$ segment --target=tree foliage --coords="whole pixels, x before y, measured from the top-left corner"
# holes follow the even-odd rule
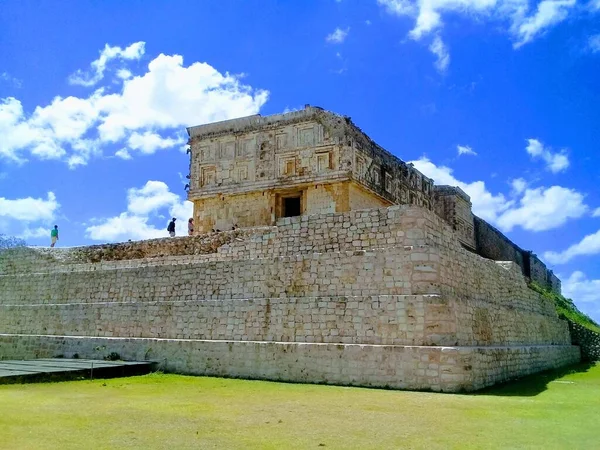
[[[27,245],[25,241],[23,239],[12,236],[8,236],[3,234],[0,234],[0,250],[2,250],[17,247],[22,247]]]
[[[546,298],[554,302],[558,315],[563,318],[579,324],[595,332],[600,332],[600,325],[588,316],[579,310],[572,300],[550,290],[545,288],[534,282],[531,282],[529,286],[535,291],[539,293]]]

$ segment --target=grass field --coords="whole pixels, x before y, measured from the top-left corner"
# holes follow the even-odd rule
[[[157,374],[120,379],[0,386],[0,447],[7,449],[167,448],[280,449],[307,448],[557,448],[600,448],[600,365],[578,366],[568,370],[540,375],[472,395],[455,395],[238,380]]]

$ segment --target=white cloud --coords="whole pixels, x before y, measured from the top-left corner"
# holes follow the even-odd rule
[[[43,220],[47,221],[53,219],[60,205],[57,201],[54,192],[47,192],[47,199],[30,197],[11,200],[0,196],[0,217],[26,222],[33,222]]]
[[[415,15],[418,11],[419,7],[418,2],[412,2],[409,0],[377,0],[378,4],[382,5],[389,13],[401,16],[406,15]]]
[[[112,60],[138,60],[145,54],[145,42],[137,42],[123,49],[117,46],[113,47],[106,44],[104,49],[100,53],[99,58],[91,63],[91,72],[85,72],[79,69],[69,77],[69,83],[89,87],[94,85],[103,79],[107,64]]]
[[[600,217],[600,207],[598,208],[596,208],[592,213],[592,217]]]
[[[564,281],[562,285],[563,295],[568,298],[576,300],[579,302],[598,302],[598,306],[600,309],[600,280],[589,280],[583,272],[579,271],[574,271],[568,279]]]
[[[570,9],[575,6],[577,0],[544,0],[537,5],[536,13],[526,18],[519,24],[515,24],[514,28],[518,37],[515,47],[519,47],[531,41],[545,30],[552,26],[566,19]]]
[[[182,131],[183,127],[256,114],[267,100],[269,93],[240,83],[240,76],[221,73],[208,64],[197,62],[185,67],[181,55],[160,55],[151,60],[145,73],[122,80],[118,93],[108,93],[106,88],[101,87],[86,97],[55,97],[49,105],[36,107],[32,114],[26,114],[20,101],[12,97],[0,99],[0,157],[22,163],[30,156],[40,159],[64,160],[70,167],[85,164],[93,157],[101,154],[104,146],[111,143],[131,144],[142,153],[150,153],[158,149],[179,145],[181,138],[173,136]],[[130,47],[119,51],[126,56],[136,56]]]
[[[600,254],[600,229],[596,232],[586,236],[579,242],[572,245],[562,252],[549,251],[544,253],[544,257],[550,264],[563,264],[568,262],[578,256]]]
[[[23,239],[27,239],[45,237],[49,238],[50,228],[53,224],[60,206],[53,192],[48,192],[46,198],[36,198],[30,197],[11,199],[0,197],[0,233],[17,236]]]
[[[471,155],[475,156],[478,154],[469,146],[465,146],[457,145],[457,151],[459,156],[462,155]]]
[[[50,228],[46,227],[38,227],[31,229],[27,227],[17,236],[25,240],[31,239],[36,238],[34,239],[41,238],[50,237]]]
[[[93,240],[108,241],[147,239],[167,236],[166,227],[171,217],[177,218],[176,225],[176,231],[178,235],[187,235],[187,218],[192,217],[193,209],[192,203],[171,192],[165,182],[149,180],[142,188],[130,188],[127,192],[127,210],[114,217],[104,219],[97,223],[86,228],[86,235]],[[165,223],[159,227],[151,224],[156,221]],[[167,211],[169,215],[168,219],[164,218]]]
[[[565,20],[575,9],[576,0],[543,0],[535,7],[525,0],[383,0],[377,2],[390,14],[400,16],[407,16],[414,19],[414,26],[408,35],[413,39],[418,40],[424,36],[443,28],[443,17],[461,16],[479,21],[500,22],[508,23],[507,31],[513,36],[515,49],[531,41],[553,26]]]
[[[522,178],[518,178],[511,181],[511,185],[513,193],[517,195],[521,194],[525,191],[528,186],[528,185],[527,181]]]
[[[435,65],[438,71],[445,74],[450,62],[450,56],[447,47],[439,36],[436,36],[431,44],[430,43],[429,49],[436,57]]]
[[[131,154],[124,148],[121,149],[115,152],[115,156],[125,160],[131,160],[132,158]]]
[[[424,157],[420,159],[412,162],[416,169],[435,181],[439,185],[445,185],[458,186],[470,196],[473,206],[473,212],[484,219],[492,222],[496,221],[498,216],[512,205],[511,201],[507,200],[503,194],[493,194],[488,191],[483,181],[477,181],[470,183],[466,183],[459,180],[454,177],[450,168],[443,166],[437,166],[428,159]]]
[[[597,35],[593,35],[588,38],[588,46],[589,50],[593,53],[597,53],[600,52],[600,34],[595,34]],[[599,5],[600,4],[600,0],[598,0]]]
[[[537,139],[527,139],[528,144],[526,148],[527,153],[529,154],[534,158],[540,158],[545,161],[547,169],[553,173],[557,173],[566,170],[570,164],[566,151],[564,150],[559,153],[554,153],[547,148]]]
[[[132,240],[149,239],[161,237],[165,237],[166,232],[147,223],[150,218],[132,215],[126,212],[122,212],[119,216],[107,219],[102,223],[98,225],[92,225],[86,229],[87,236],[91,239],[102,241]]]
[[[576,303],[579,309],[590,316],[598,322],[600,319],[600,279],[589,279],[582,271],[574,271],[568,279],[564,280],[562,284],[562,292],[565,297],[573,299]]]
[[[521,179],[516,180],[512,183],[514,199],[508,199],[501,193],[494,194],[489,191],[483,181],[477,181],[469,183],[463,182],[454,177],[450,168],[436,165],[426,158],[422,158],[416,161],[412,161],[416,169],[434,180],[436,184],[458,186],[470,196],[473,206],[473,212],[482,218],[496,225],[504,231],[510,231],[517,226],[530,231],[542,231],[557,228],[570,219],[578,218],[582,216],[588,211],[588,207],[583,203],[584,198],[582,194],[574,190],[559,186],[528,188],[525,181]]]
[[[526,189],[518,204],[503,213],[497,220],[497,224],[505,231],[510,231],[516,226],[521,226],[524,230],[535,231],[542,231],[557,228],[564,224],[567,220],[581,217],[589,210],[585,204],[583,195],[577,191],[559,186],[552,186],[548,188],[541,187],[533,189]]]
[[[159,134],[147,131],[142,134],[135,132],[131,134],[128,140],[128,146],[132,149],[139,150],[143,153],[150,154],[159,149],[164,149],[182,145],[187,141],[183,137],[175,138],[163,138]]]
[[[124,80],[127,79],[131,78],[133,76],[132,72],[126,69],[119,69],[116,74],[117,77]]]
[[[166,183],[159,181],[148,181],[145,186],[139,189],[135,188],[130,188],[127,195],[128,201],[128,211],[137,215],[146,215],[152,212],[175,203],[179,201],[179,197],[170,191]]]
[[[345,40],[349,32],[350,28],[342,29],[338,27],[332,32],[332,33],[326,36],[326,41],[331,43],[338,44],[343,43]]]

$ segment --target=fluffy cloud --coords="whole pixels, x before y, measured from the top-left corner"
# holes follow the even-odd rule
[[[414,20],[414,25],[408,35],[413,39],[418,40],[430,34],[439,30],[443,27],[443,16],[463,16],[469,18],[508,23],[507,30],[512,36],[515,49],[533,40],[545,31],[564,20],[572,13],[577,12],[576,0],[543,0],[535,6],[530,4],[527,0],[376,0],[390,14],[400,16],[408,16]]]
[[[411,162],[416,168],[428,177],[433,179],[437,185],[445,185],[458,186],[470,196],[473,206],[473,212],[486,220],[495,222],[500,214],[509,208],[513,204],[502,194],[493,194],[488,191],[483,181],[477,181],[470,183],[466,183],[459,180],[454,177],[450,168],[443,166],[437,166],[427,158],[423,158]]]
[[[50,235],[50,231],[49,227],[39,227],[33,228],[26,227],[17,237],[21,238],[25,240],[49,237]]]
[[[577,191],[559,186],[529,188],[524,180],[520,179],[514,180],[512,184],[514,198],[510,199],[500,193],[494,194],[489,191],[483,181],[477,181],[469,183],[462,182],[454,177],[450,168],[436,165],[425,157],[413,162],[415,168],[434,180],[436,184],[458,186],[470,196],[473,206],[473,212],[484,219],[493,223],[504,231],[509,231],[517,226],[530,231],[542,231],[556,228],[564,224],[567,220],[582,217],[589,209],[584,203],[584,196]]]
[[[186,139],[182,137],[172,138],[162,138],[159,134],[149,131],[143,133],[133,132],[128,139],[128,146],[132,149],[139,150],[143,153],[151,154],[152,153],[159,149],[165,149],[183,145],[186,141]]]
[[[513,206],[498,217],[497,222],[500,228],[506,231],[510,231],[516,226],[521,226],[524,230],[535,231],[542,231],[557,228],[564,224],[567,220],[581,217],[587,212],[588,208],[584,203],[584,198],[582,194],[574,190],[558,186],[553,186],[548,188],[524,189],[523,195],[518,204]]]
[[[89,87],[95,85],[104,77],[104,73],[108,62],[112,60],[139,60],[145,53],[145,42],[137,42],[123,49],[117,46],[113,47],[106,44],[104,49],[100,53],[99,58],[90,64],[91,68],[91,72],[86,72],[79,70],[69,77],[69,83]]]
[[[528,185],[527,181],[522,178],[518,178],[511,181],[511,185],[513,193],[516,195],[522,194],[526,189]]]
[[[564,280],[562,284],[562,291],[564,296],[575,300],[579,308],[585,313],[596,318],[600,317],[600,279],[589,279],[582,271],[574,271],[568,279]]]
[[[20,101],[12,97],[0,99],[0,157],[23,163],[29,156],[41,159],[59,159],[74,167],[85,164],[93,157],[102,153],[102,147],[115,142],[143,153],[152,153],[158,149],[179,146],[183,140],[175,134],[188,126],[256,114],[267,100],[268,92],[251,88],[241,83],[238,75],[222,74],[207,63],[196,62],[186,67],[182,56],[161,54],[149,62],[146,72],[136,77],[120,70],[118,92],[110,93],[108,88],[100,87],[86,97],[55,97],[49,105],[36,107],[32,114],[26,114]],[[95,73],[90,80],[107,70],[107,63],[113,59],[135,59],[143,49],[143,43],[137,43],[124,49],[107,46],[93,66]],[[126,147],[118,156],[132,155]]]
[[[445,74],[450,62],[450,57],[449,52],[446,46],[440,37],[436,36],[433,41],[429,47],[429,50],[436,56],[436,60],[435,65],[438,71]]]
[[[128,202],[128,211],[137,215],[146,215],[152,212],[173,204],[179,202],[179,197],[175,194],[169,191],[168,187],[164,182],[156,181],[148,181],[145,186],[139,189],[133,188],[129,189],[127,194]]]
[[[130,188],[127,192],[127,211],[121,213],[117,216],[98,221],[86,229],[87,236],[92,239],[106,242],[109,241],[147,239],[167,236],[166,226],[171,217],[177,217],[176,230],[178,235],[183,235],[187,233],[187,218],[192,217],[193,205],[169,190],[165,182],[149,180],[142,188]],[[158,222],[165,223],[157,227],[151,222]],[[169,216],[164,216],[167,211]]]
[[[47,221],[53,219],[57,211],[60,206],[53,192],[47,192],[47,199],[30,197],[12,200],[0,196],[0,217],[25,222]]]
[[[527,139],[528,144],[526,148],[527,153],[534,158],[541,158],[546,164],[547,169],[553,173],[557,173],[566,170],[569,166],[570,162],[564,150],[559,153],[554,153],[547,148],[537,139]]]
[[[345,29],[345,30],[338,27],[330,34],[326,36],[326,41],[330,43],[339,44],[344,42],[348,34],[350,29],[349,27]]]
[[[592,213],[592,217],[600,217],[600,207],[598,208],[596,208]]]
[[[464,155],[471,155],[476,156],[477,154],[471,147],[467,146],[465,146],[457,145],[457,151],[459,156]]]
[[[55,194],[52,192],[48,192],[46,198],[35,198],[31,197],[11,199],[0,197],[0,233],[17,236],[23,239],[27,239],[45,237],[49,237],[50,230],[50,226],[52,226],[60,207]]]
[[[138,240],[165,237],[166,232],[153,226],[148,223],[148,217],[144,217],[132,215],[126,212],[122,212],[119,216],[110,218],[97,225],[92,225],[86,229],[87,235],[90,239],[106,242],[122,240]]]
[[[561,252],[548,251],[544,253],[544,257],[549,263],[557,265],[566,263],[578,256],[600,254],[600,229],[596,232],[586,236],[579,242],[569,247],[565,250]]]

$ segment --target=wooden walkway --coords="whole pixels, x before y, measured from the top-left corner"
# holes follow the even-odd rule
[[[155,364],[149,361],[114,361],[79,359],[46,358],[31,360],[0,360],[0,384],[57,380],[101,378],[110,378],[145,374],[152,371]]]

